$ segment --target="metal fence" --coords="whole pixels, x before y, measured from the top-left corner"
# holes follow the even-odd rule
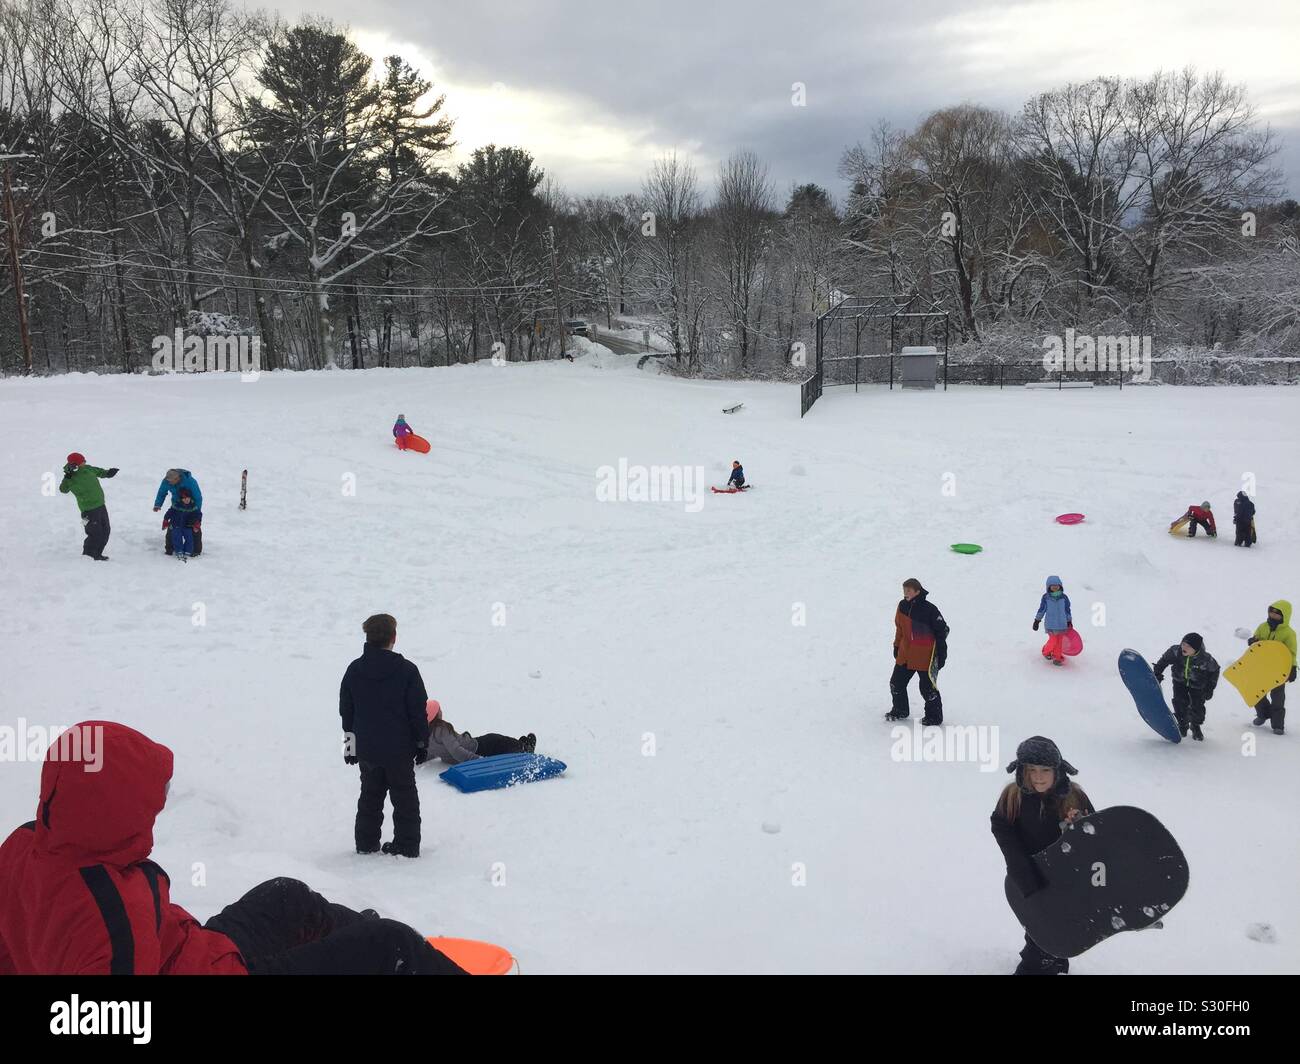
[[[822,394],[824,381],[823,374],[823,367],[819,364],[811,376],[804,380],[801,385],[801,418],[806,415],[808,411]]]

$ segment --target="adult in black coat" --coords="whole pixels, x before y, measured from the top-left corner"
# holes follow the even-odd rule
[[[1235,538],[1234,545],[1249,547],[1256,541],[1256,537],[1253,522],[1255,514],[1255,506],[1253,502],[1243,491],[1239,491],[1234,501],[1234,516]]]
[[[385,796],[392,797],[394,838],[382,846],[383,852],[414,858],[419,856],[421,819],[413,766],[427,760],[428,726],[426,712],[427,694],[417,666],[392,650],[396,637],[396,620],[388,614],[370,616],[363,625],[367,640],[361,657],[350,663],[340,686],[340,712],[345,740],[345,763],[360,765],[361,789],[355,824],[355,841],[358,854],[380,852]]]
[[[1035,736],[1021,743],[1007,772],[1015,772],[1015,782],[1005,788],[990,818],[991,829],[1006,861],[1007,874],[1023,895],[1028,896],[1046,887],[1031,857],[1053,843],[1060,837],[1064,823],[1095,812],[1086,793],[1069,779],[1077,770],[1063,759],[1055,743],[1045,737]],[[1043,951],[1026,935],[1020,963],[1014,974],[1064,974],[1068,972],[1068,959],[1055,957]]]

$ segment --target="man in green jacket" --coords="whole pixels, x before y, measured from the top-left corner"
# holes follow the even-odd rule
[[[59,488],[60,493],[72,493],[78,504],[86,534],[83,546],[83,554],[97,560],[108,560],[103,551],[110,534],[110,524],[103,491],[98,479],[114,477],[118,472],[117,468],[104,469],[87,464],[84,456],[77,452],[69,454],[63,470],[64,476]]]
[[[1297,636],[1291,625],[1292,604],[1286,600],[1277,600],[1269,606],[1266,621],[1259,625],[1247,643],[1251,644],[1261,641],[1277,641],[1282,643],[1290,653],[1291,669],[1287,680],[1265,695],[1255,706],[1256,716],[1253,722],[1256,726],[1271,722],[1273,731],[1278,734],[1284,734],[1285,706],[1285,683],[1297,680]]]

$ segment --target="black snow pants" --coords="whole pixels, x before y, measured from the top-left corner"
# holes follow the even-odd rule
[[[385,797],[390,797],[393,805],[394,845],[412,855],[418,854],[421,836],[420,802],[415,779],[413,762],[387,766],[361,761],[360,766],[361,791],[358,801],[355,825],[356,848],[361,852],[380,848]]]
[[[503,754],[511,754],[525,752],[520,740],[495,733],[486,733],[476,737],[477,747],[476,752],[482,757],[488,757]]]
[[[1235,536],[1234,545],[1249,547],[1253,544],[1255,538],[1253,532],[1252,521],[1248,521],[1244,523],[1235,523]]]
[[[102,505],[82,514],[81,518],[85,532],[82,555],[98,558],[102,554],[110,535],[110,523],[106,506]]]
[[[1204,530],[1209,536],[1215,536],[1216,534],[1210,527],[1208,523],[1198,518],[1192,518],[1188,527],[1188,537],[1194,539],[1198,526]]]
[[[1283,683],[1264,696],[1254,707],[1258,716],[1270,722],[1274,728],[1284,728],[1286,683]]]
[[[1014,974],[1019,975],[1045,975],[1068,974],[1069,962],[1067,958],[1059,958],[1047,953],[1038,947],[1026,933],[1025,945],[1020,954],[1021,960]]]
[[[371,910],[364,915],[329,901],[297,879],[279,878],[261,883],[207,921],[204,928],[226,935],[234,942],[251,974],[338,975],[398,974],[468,974],[432,946],[416,930],[398,921],[380,918]]]
[[[924,701],[924,719],[932,723],[941,723],[943,718],[942,702],[939,691],[932,682],[928,672],[923,670],[913,670],[904,665],[896,665],[891,675],[889,683],[893,713],[906,718],[910,713],[907,688],[913,674],[919,677],[919,689]]]
[[[1202,692],[1175,681],[1173,685],[1173,710],[1180,729],[1185,733],[1189,724],[1200,725],[1204,723],[1206,714],[1205,698]]]

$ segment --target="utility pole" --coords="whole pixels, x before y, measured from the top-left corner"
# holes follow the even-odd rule
[[[28,323],[21,263],[19,258],[18,225],[14,206],[10,175],[9,159],[23,156],[0,156],[4,161],[3,187],[4,209],[8,230],[8,238],[18,319],[26,373],[31,374],[33,370],[33,358]]]
[[[553,277],[553,287],[555,299],[557,334],[560,346],[559,353],[563,358],[567,346],[558,280],[558,269],[556,239],[553,225],[548,227],[547,232],[550,251]]]

